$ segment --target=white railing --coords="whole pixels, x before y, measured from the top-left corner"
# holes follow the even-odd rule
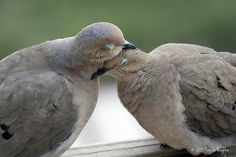
[[[145,139],[147,140],[143,140],[129,141],[116,143],[108,144],[93,145],[74,148],[69,149],[62,157],[185,157],[190,156],[187,152],[183,150],[179,151],[166,147],[162,147],[158,141],[154,139]],[[236,147],[230,147],[228,152],[226,156],[229,157],[235,157],[236,155]]]

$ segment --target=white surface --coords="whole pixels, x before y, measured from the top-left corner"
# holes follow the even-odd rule
[[[83,145],[87,145],[99,143],[109,143],[123,141],[141,139],[153,137],[140,127],[140,125],[136,121],[121,104],[117,94],[117,90],[115,81],[105,79],[101,79],[101,83],[99,96],[97,105],[95,110],[89,121],[72,147],[77,147]]]

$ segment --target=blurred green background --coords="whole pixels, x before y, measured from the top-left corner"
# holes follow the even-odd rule
[[[82,28],[94,22],[103,21],[112,22],[121,28],[127,40],[134,43],[140,48],[147,52],[162,44],[171,42],[192,43],[211,47],[219,51],[225,51],[236,52],[236,1],[234,0],[182,0],[104,0],[0,0],[0,59],[8,54],[22,48],[26,47],[48,40],[76,35]]]

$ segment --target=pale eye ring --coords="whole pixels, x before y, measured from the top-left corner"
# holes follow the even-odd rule
[[[119,65],[128,65],[128,58],[123,58],[120,63]]]
[[[106,43],[106,48],[110,50],[114,49],[115,46],[113,45],[115,44],[109,43],[107,45]]]

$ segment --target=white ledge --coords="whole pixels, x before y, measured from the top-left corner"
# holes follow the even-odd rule
[[[160,144],[156,139],[145,139],[147,140],[143,140],[129,141],[116,143],[106,144],[91,145],[87,146],[71,148],[66,152],[64,153],[62,157],[152,157],[156,156],[161,157],[180,157],[189,156],[189,155],[186,151],[182,150],[180,151],[169,148],[163,148]],[[235,156],[236,154],[236,147],[234,146],[230,146],[229,148],[229,152],[227,152],[227,157],[230,156]]]

